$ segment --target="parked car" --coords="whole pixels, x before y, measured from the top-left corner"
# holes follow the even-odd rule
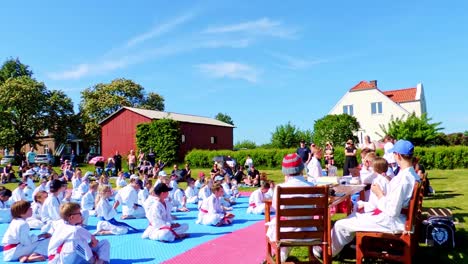
[[[54,157],[52,155],[48,154],[38,154],[35,158],[35,163],[38,164],[48,164],[53,165],[54,163]]]
[[[15,162],[15,156],[11,155],[7,155],[3,157],[0,162],[0,165],[4,166],[8,164],[9,163],[10,163],[14,164]]]

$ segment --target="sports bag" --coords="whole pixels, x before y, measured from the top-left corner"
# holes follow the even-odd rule
[[[455,246],[455,226],[453,221],[451,217],[441,216],[432,216],[422,222],[424,227],[422,230],[425,231],[425,243],[429,246],[439,247],[454,248]]]

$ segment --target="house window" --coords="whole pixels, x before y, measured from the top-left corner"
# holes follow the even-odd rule
[[[185,143],[185,135],[182,135],[181,138],[182,143]]]
[[[382,102],[374,102],[372,103],[371,104],[371,114],[382,114]]]
[[[217,142],[217,137],[215,136],[211,136],[211,144],[216,144]]]
[[[353,106],[354,105],[344,105],[343,108],[343,113],[346,114],[353,116],[354,115]]]

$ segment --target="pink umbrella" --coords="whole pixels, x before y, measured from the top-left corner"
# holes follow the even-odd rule
[[[89,164],[94,164],[99,161],[105,161],[105,157],[101,156],[95,156],[97,157],[93,157],[89,162]]]

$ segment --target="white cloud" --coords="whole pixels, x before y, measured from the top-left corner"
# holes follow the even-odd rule
[[[178,26],[192,19],[195,15],[193,13],[189,13],[175,18],[162,24],[160,24],[156,26],[150,30],[134,37],[127,41],[126,46],[127,47],[131,47],[146,41],[153,38],[158,37],[164,34],[169,32]]]
[[[256,35],[266,35],[283,38],[293,38],[297,30],[285,27],[282,22],[270,20],[269,18],[262,18],[257,20],[253,21],[244,22],[236,24],[220,26],[216,27],[210,27],[204,30],[203,33],[211,34],[222,33],[242,33]]]
[[[286,68],[295,70],[304,69],[311,67],[311,66],[326,63],[330,61],[331,60],[325,59],[306,59],[302,58],[294,57],[287,55],[275,53],[273,53],[272,56],[278,59],[284,63],[281,66]]]
[[[200,47],[205,48],[222,48],[226,47],[231,48],[245,48],[249,46],[252,42],[250,39],[241,39],[237,40],[208,40],[201,43]]]
[[[249,65],[236,62],[218,62],[220,63],[206,64],[200,64],[196,66],[201,72],[209,76],[216,78],[222,78],[241,79],[253,83],[257,83],[259,71],[253,67]]]

